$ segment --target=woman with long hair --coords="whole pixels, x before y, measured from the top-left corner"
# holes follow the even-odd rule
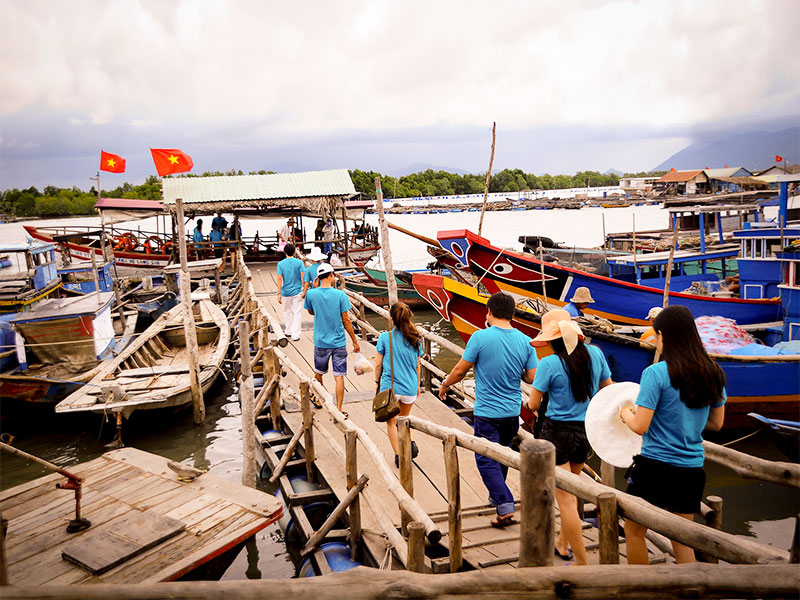
[[[702,430],[707,429],[717,431],[723,426],[726,396],[724,371],[709,357],[702,343],[690,310],[682,306],[669,306],[660,312],[653,321],[656,347],[664,360],[643,370],[635,406],[626,406],[620,412],[620,417],[632,431],[643,436],[641,455],[636,455],[628,473],[628,493],[638,496],[652,504],[690,520],[700,507],[705,482]],[[625,525],[628,564],[649,564],[645,536],[647,528],[627,519]],[[694,550],[672,540],[674,555],[678,563],[695,562]]]
[[[397,302],[390,307],[390,314],[394,327],[390,330],[381,334],[376,345],[375,377],[379,392],[394,387],[400,408],[399,416],[408,416],[419,393],[419,381],[420,357],[423,353],[420,334],[412,320],[413,314],[408,305],[402,302]],[[397,428],[397,417],[387,420],[387,432],[395,457],[395,464],[399,467],[399,452]],[[419,451],[415,442],[412,442],[412,458],[416,457]],[[392,383],[392,354],[394,378]]]
[[[554,309],[542,316],[542,331],[531,343],[536,346],[549,346],[554,353],[541,359],[534,379],[528,404],[531,411],[538,412],[544,393],[549,393],[549,400],[540,436],[555,446],[557,467],[579,475],[591,450],[584,427],[585,415],[590,400],[600,389],[612,383],[610,370],[602,351],[597,347],[584,344],[582,331],[565,309]],[[561,529],[554,548],[554,553],[564,560],[574,558],[578,565],[588,564],[582,533],[582,527],[575,496],[557,488],[555,492],[561,518]]]

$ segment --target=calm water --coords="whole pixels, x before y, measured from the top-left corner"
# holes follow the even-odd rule
[[[233,386],[221,380],[207,396],[207,420],[203,426],[194,427],[189,411],[153,426],[145,421],[127,427],[123,438],[127,445],[209,470],[216,476],[238,482],[241,478],[241,422],[238,402]],[[518,235],[544,235],[569,245],[594,246],[602,243],[602,216],[608,233],[631,230],[635,213],[637,230],[667,227],[667,211],[649,206],[614,209],[593,208],[571,211],[487,212],[485,218],[483,235],[499,245],[519,248]],[[724,497],[723,528],[730,532],[754,537],[784,549],[790,546],[794,518],[800,507],[798,494],[784,487],[742,479],[731,472],[710,463],[706,493]],[[0,428],[17,436],[15,446],[64,467],[93,459],[102,454],[114,430],[113,423],[103,424],[95,417],[41,415],[21,422],[0,414]],[[226,573],[225,578],[287,578],[295,574],[276,524],[259,533],[255,543],[247,546]],[[432,238],[439,229],[469,228],[476,231],[479,212],[429,215],[393,215],[391,221]],[[423,268],[430,260],[423,244],[393,230],[390,237],[395,268]],[[0,489],[6,489],[45,474],[44,469],[17,458],[0,453]],[[733,446],[739,450],[778,460],[783,459],[760,434]],[[460,341],[458,334],[433,311],[418,311],[417,319],[453,341]],[[279,220],[243,221],[244,236],[251,236],[258,230],[271,234],[283,223]],[[0,238],[4,243],[24,241],[26,234],[19,223],[0,225]],[[39,225],[76,224],[99,225],[96,217],[37,221]],[[442,368],[449,369],[457,358],[445,351],[436,357]],[[154,226],[151,220],[139,224],[144,231]],[[377,222],[377,216],[369,215],[368,221]]]

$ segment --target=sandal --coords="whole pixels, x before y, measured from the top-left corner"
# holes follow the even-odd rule
[[[498,516],[490,522],[491,526],[494,528],[502,529],[513,525],[518,524],[518,521],[512,517],[502,518]]]
[[[558,549],[554,547],[554,555],[560,558],[565,561],[572,560],[574,557],[572,550],[568,548],[566,554],[564,554],[560,553]]]
[[[411,444],[411,455],[412,459],[416,458],[419,454],[419,449],[416,443],[417,442],[412,441]]]
[[[349,417],[348,413],[344,411],[341,411],[344,416],[345,419],[348,419]]]

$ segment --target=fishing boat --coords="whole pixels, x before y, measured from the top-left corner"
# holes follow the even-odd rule
[[[771,419],[757,413],[749,413],[748,416],[750,417],[765,429],[774,445],[788,458],[794,462],[800,462],[800,421],[790,421],[775,419]]]
[[[8,410],[11,402],[14,410],[21,408],[20,402],[54,404],[83,385],[98,373],[104,362],[119,354],[132,341],[138,315],[134,312],[122,314],[115,320],[112,316],[113,291],[96,294],[45,300],[31,310],[21,313],[9,323],[24,345],[16,346],[17,366],[0,372],[0,390],[4,411]]]
[[[662,305],[666,280],[665,267],[669,262],[668,253],[653,253],[645,255],[636,262],[636,281],[626,281],[566,267],[559,264],[540,261],[530,255],[496,247],[486,239],[466,230],[440,231],[437,235],[438,243],[459,262],[468,265],[472,271],[491,292],[502,291],[543,302],[552,307],[563,307],[578,287],[588,287],[595,301],[584,312],[602,317],[617,323],[641,325],[647,324],[646,316],[650,307]],[[716,315],[730,318],[741,324],[774,322],[782,319],[780,299],[775,298],[747,299],[708,296],[669,291],[669,304],[685,305],[695,316]],[[699,279],[706,281],[717,277],[708,273],[706,277],[683,275],[682,263],[716,261],[739,256],[739,246],[735,244],[728,247],[710,249],[706,252],[675,251],[672,261],[679,274],[671,276],[672,288],[684,287]],[[609,259],[609,264],[622,258]]]
[[[359,272],[355,272],[344,276],[345,287],[349,290],[361,294],[380,306],[389,306],[388,290],[385,271],[361,267]],[[413,308],[427,306],[427,302],[419,296],[417,292],[410,283],[410,275],[406,273],[407,281],[396,272],[395,279],[397,286],[398,299]]]
[[[800,415],[800,354],[764,356],[743,356],[710,354],[726,374],[728,399],[726,409],[725,428],[736,428],[750,426],[749,412],[757,412],[771,418],[797,420]],[[476,330],[484,328],[486,320],[486,303],[488,296],[480,293],[474,288],[449,278],[436,275],[414,274],[413,284],[417,290],[445,320],[450,322],[466,342]],[[642,371],[654,362],[655,346],[641,341],[635,332],[625,333],[606,331],[588,321],[581,321],[580,325],[593,344],[601,348],[608,360],[614,381],[639,381]],[[524,306],[518,306],[511,324],[531,338],[539,334],[540,314]]]
[[[183,334],[185,307],[181,304],[166,312],[118,356],[106,363],[86,385],[63,400],[56,407],[56,413],[93,412],[118,412],[128,418],[134,411],[179,407],[192,402],[188,352]],[[197,358],[200,368],[199,378],[201,388],[205,393],[217,378],[230,341],[230,331],[226,316],[220,308],[209,299],[206,293],[192,294],[196,300],[192,316],[198,333],[198,351]]]
[[[113,290],[113,284],[116,273],[114,260],[100,264],[94,264],[87,262],[71,264],[58,268],[58,273],[63,283],[62,288],[66,293],[74,295],[93,294],[99,286],[101,292],[108,292]]]

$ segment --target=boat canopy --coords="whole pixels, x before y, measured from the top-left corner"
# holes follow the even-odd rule
[[[137,220],[159,215],[165,212],[163,204],[157,201],[133,199],[105,198],[100,198],[95,205],[95,209],[100,212],[104,223],[108,225],[126,221]]]

